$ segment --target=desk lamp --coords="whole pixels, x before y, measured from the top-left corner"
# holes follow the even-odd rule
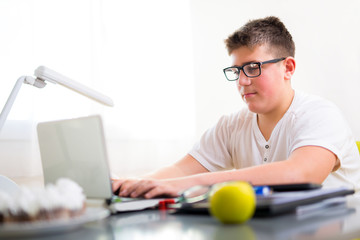
[[[18,79],[1,113],[0,118],[0,131],[1,131],[17,95],[23,83],[28,84],[34,86],[38,88],[42,88],[46,86],[46,82],[57,83],[72,90],[77,92],[98,102],[108,106],[114,106],[112,99],[71,79],[56,72],[44,66],[40,66],[36,69],[34,74],[36,78],[29,76],[23,76]],[[16,185],[13,181],[9,179],[4,176],[0,175],[0,190],[4,189],[4,190],[15,187]]]

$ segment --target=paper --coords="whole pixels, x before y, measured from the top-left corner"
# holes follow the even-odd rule
[[[138,200],[119,202],[110,204],[109,208],[113,214],[114,213],[118,212],[137,211],[142,210],[150,208],[154,208],[158,206],[160,200],[162,199],[141,199],[143,200]]]
[[[300,206],[296,208],[296,214],[299,215],[303,215],[316,212],[319,211],[323,211],[323,210],[335,207],[340,206],[346,207],[346,198],[344,197],[336,197],[334,198],[326,199],[322,201],[316,203],[305,205]]]

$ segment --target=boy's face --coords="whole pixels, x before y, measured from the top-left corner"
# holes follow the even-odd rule
[[[251,78],[247,77],[242,70],[237,81],[237,86],[242,98],[248,106],[250,111],[260,114],[264,114],[276,112],[277,108],[280,108],[282,103],[283,97],[287,90],[291,89],[289,81],[284,80],[285,68],[284,60],[277,63],[269,63],[261,66],[261,75],[257,77]],[[247,63],[254,62],[262,62],[278,58],[278,56],[274,56],[265,45],[260,45],[251,49],[247,47],[241,47],[235,50],[231,54],[233,66],[242,66]]]

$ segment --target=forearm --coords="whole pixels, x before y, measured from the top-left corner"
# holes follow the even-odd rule
[[[152,175],[148,175],[147,178],[154,179],[167,179],[170,184],[180,191],[195,185],[211,185],[222,182],[240,180],[249,182],[254,185],[284,184],[291,183],[301,183],[306,182],[321,183],[323,180],[319,174],[310,173],[313,171],[299,167],[294,161],[287,160],[285,161],[278,162],[241,169],[224,171],[214,172],[204,172],[192,175],[186,174],[174,166],[168,167],[156,172]]]
[[[170,165],[170,166],[165,167],[158,170],[154,172],[152,172],[140,178],[149,179],[168,179],[182,177],[186,176],[181,169],[174,165]]]
[[[336,156],[331,152],[320,147],[315,147],[310,146],[296,149],[289,159],[282,161],[236,170],[208,173],[195,175],[193,180],[197,181],[200,184],[214,184],[220,182],[236,180],[242,180],[250,182],[255,185],[270,184],[295,183],[305,182],[322,183],[334,168],[336,161]]]
[[[239,180],[247,181],[255,185],[281,184],[292,183],[301,183],[305,182],[322,183],[331,171],[330,169],[324,171],[324,173],[320,173],[315,169],[303,168],[293,162],[289,161],[282,161],[259,166],[258,166],[235,170],[214,172],[208,173],[199,174],[191,177],[187,177],[189,182],[196,182],[199,184],[210,185],[221,182]]]
[[[318,182],[318,180],[307,178],[301,171],[297,171],[294,167],[292,171],[283,171],[280,169],[290,169],[288,162],[284,161],[282,162],[278,162],[265,165],[258,166],[235,170],[223,171],[207,173],[200,174],[190,177],[188,177],[189,181],[198,182],[199,184],[210,185],[215,184],[220,182],[240,180],[249,182],[255,185],[276,184],[286,183],[305,182],[309,181],[314,182]]]
[[[206,170],[195,158],[188,154],[179,161],[172,165],[163,168],[159,170],[144,176],[143,177],[143,178],[152,179],[170,179],[175,178],[184,177],[197,174],[202,173],[208,172],[207,168]]]

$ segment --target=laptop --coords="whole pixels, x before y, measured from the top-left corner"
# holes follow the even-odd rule
[[[59,178],[69,178],[76,182],[82,187],[87,198],[102,199],[111,199],[113,195],[111,185],[111,181],[104,136],[103,126],[102,121],[99,115],[63,120],[39,123],[37,127],[37,131],[44,177],[45,184],[50,183],[54,183]]]
[[[37,127],[37,131],[45,185],[51,183],[55,183],[58,178],[68,178],[76,182],[82,187],[87,199],[102,199],[106,201],[110,210],[114,213],[143,210],[156,207],[162,199],[119,198],[112,191],[112,185],[111,176],[109,168],[102,118],[98,115],[84,117],[39,123]]]

